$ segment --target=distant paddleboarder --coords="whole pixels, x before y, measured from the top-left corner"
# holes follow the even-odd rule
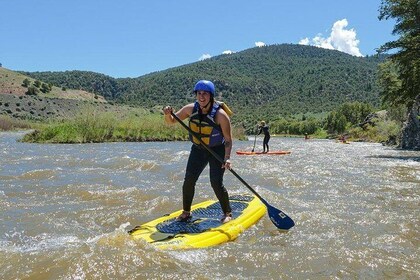
[[[341,135],[339,138],[339,141],[345,144],[347,143],[347,141],[345,135]]]
[[[270,139],[269,126],[264,122],[266,121],[261,121],[259,126],[259,130],[258,135],[259,135],[262,133],[264,133],[263,146],[263,153],[265,153],[269,152],[269,147],[268,143]]]

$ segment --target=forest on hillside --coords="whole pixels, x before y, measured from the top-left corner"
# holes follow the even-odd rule
[[[217,56],[206,60],[152,73],[136,78],[115,78],[98,73],[82,71],[50,72],[22,72],[26,75],[62,87],[86,90],[103,96],[110,101],[147,107],[161,106],[169,104],[176,108],[194,100],[192,89],[197,80],[208,79],[215,83],[217,99],[226,102],[234,111],[233,121],[248,127],[258,119],[262,119],[274,121],[279,119],[327,114],[347,102],[362,102],[376,108],[380,106],[379,89],[377,82],[377,74],[378,64],[384,60],[385,56],[357,57],[337,51],[308,46],[289,44],[281,44],[249,49],[234,54]]]

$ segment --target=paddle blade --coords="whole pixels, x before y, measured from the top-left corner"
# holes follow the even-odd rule
[[[267,207],[269,217],[273,224],[279,229],[285,230],[289,230],[291,228],[295,225],[294,221],[283,212],[280,210],[270,205],[266,205]]]

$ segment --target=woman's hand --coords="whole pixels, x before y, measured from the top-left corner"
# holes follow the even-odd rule
[[[232,165],[230,159],[226,159],[223,164],[222,167],[223,168],[230,170],[231,170],[232,166],[231,168]]]
[[[171,106],[165,106],[163,109],[163,113],[166,115],[170,115],[173,110]]]

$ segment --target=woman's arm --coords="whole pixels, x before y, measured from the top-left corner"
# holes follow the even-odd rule
[[[194,105],[194,103],[192,103],[186,105],[177,112],[175,114],[179,119],[183,120],[187,118],[187,117],[191,115]],[[164,118],[166,123],[169,124],[173,124],[177,122],[171,114],[172,111],[173,113],[173,109],[171,106],[167,106],[163,108]]]
[[[221,127],[223,136],[225,140],[225,157],[224,159],[225,163],[223,167],[229,169],[231,168],[230,157],[232,149],[233,141],[231,125],[230,119],[226,112],[222,109],[220,109],[217,114],[216,117],[216,121],[220,126]]]

